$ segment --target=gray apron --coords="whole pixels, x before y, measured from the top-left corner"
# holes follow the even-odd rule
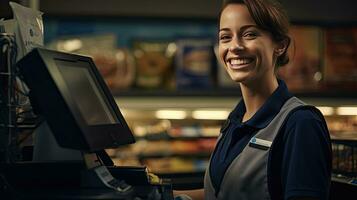
[[[242,151],[232,162],[225,172],[219,191],[216,198],[214,186],[212,184],[209,172],[209,168],[207,168],[204,180],[204,191],[206,200],[267,200],[271,199],[268,188],[267,171],[269,154],[271,145],[290,111],[300,106],[306,105],[302,101],[295,97],[292,97],[284,103],[279,113],[273,119],[268,126],[258,131],[251,139]]]

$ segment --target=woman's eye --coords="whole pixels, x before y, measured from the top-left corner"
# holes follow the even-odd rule
[[[245,38],[252,39],[256,38],[257,36],[258,35],[254,32],[246,32],[248,33],[244,33],[243,37]]]
[[[228,35],[222,35],[221,37],[220,35],[220,40],[225,41],[225,40],[229,40],[230,38],[230,36]]]

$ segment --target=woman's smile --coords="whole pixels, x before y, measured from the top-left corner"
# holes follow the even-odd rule
[[[230,69],[236,70],[245,69],[249,67],[252,62],[253,64],[254,59],[250,58],[230,58],[226,61],[228,61],[228,65]]]

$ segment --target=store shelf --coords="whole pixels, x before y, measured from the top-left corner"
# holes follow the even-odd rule
[[[330,131],[331,136],[331,140],[336,143],[343,143],[354,144],[354,146],[357,146],[357,129],[356,131],[342,132],[332,132]]]
[[[198,140],[211,139],[215,139],[218,137],[216,136],[183,136],[173,137],[166,134],[164,135],[148,135],[141,137],[136,137],[136,140],[140,140],[155,141],[161,140],[176,141],[193,141]]]
[[[238,103],[241,98],[241,95],[232,96],[234,95],[226,96],[218,93],[214,96],[204,96],[206,95],[198,96],[181,96],[177,95],[167,96],[154,96],[147,95],[137,96],[116,96],[115,99],[118,104],[120,108],[127,109],[132,109],[144,111],[147,110],[155,110],[165,108],[188,109],[208,108],[213,109],[217,108],[222,109],[233,109],[236,104]],[[306,96],[300,98],[305,102],[317,106],[357,106],[357,98],[348,97],[348,96],[339,98],[335,97],[328,98],[326,97],[310,97]]]
[[[193,0],[189,1],[175,0],[168,1],[164,0],[153,0],[149,1],[133,0],[129,1],[123,0],[109,0],[105,1],[91,0],[86,0],[86,6],[83,6],[83,1],[79,0],[72,0],[69,7],[67,2],[63,1],[46,0],[40,2],[40,9],[48,15],[53,16],[77,16],[75,17],[81,16],[114,17],[135,17],[139,16],[144,17],[177,17],[181,18],[185,16],[193,18],[207,18],[212,19],[216,18],[220,7],[221,1],[213,1],[209,3],[205,0]],[[199,7],[200,9],[195,9]]]
[[[331,180],[337,182],[345,184],[353,185],[357,187],[357,179],[355,178],[348,177],[337,174],[333,174],[331,178]]]
[[[45,0],[47,1],[40,1],[40,10],[47,15],[54,16],[94,16],[105,17],[126,16],[135,17],[139,16],[146,17],[150,17],[154,16],[163,18],[172,17],[183,18],[187,17],[203,19],[202,18],[216,19],[221,6],[222,0],[215,1],[199,0],[181,1],[183,0],[173,0],[169,1],[163,0],[153,0],[149,1],[133,0],[129,1],[123,0],[108,0],[104,2],[96,0],[86,0],[86,7],[81,0],[72,0],[70,7],[66,1]],[[357,19],[355,12],[356,2],[351,0],[345,1],[342,3],[336,0],[332,0],[324,1],[320,0],[316,1],[303,0],[298,3],[286,0],[282,0],[281,2],[286,9],[292,21],[306,24],[310,23],[328,23],[326,22],[344,23],[348,22],[355,23]]]
[[[224,110],[231,111],[241,99],[240,94],[230,94],[226,91],[221,93],[217,91],[216,96],[209,92],[208,93],[202,92],[197,95],[189,95],[189,93],[180,94],[176,92],[158,94],[154,91],[147,91],[141,94],[136,93],[128,94],[123,93],[123,96],[116,96],[116,101],[130,124],[141,127],[140,130],[144,130],[145,134],[141,131],[137,136],[138,145],[133,148],[138,163],[144,164],[150,167],[157,173],[175,173],[181,171],[195,173],[204,168],[205,161],[209,159],[214,143],[210,143],[209,149],[207,145],[204,152],[199,152],[195,151],[189,152],[182,152],[182,144],[176,145],[180,142],[186,142],[191,144],[187,148],[197,147],[204,140],[215,140],[219,132],[217,128],[217,135],[213,136],[205,136],[199,133],[200,128],[205,127],[215,128],[220,127],[224,119],[218,120],[203,120],[193,119],[191,115],[183,119],[159,119],[155,114],[156,111],[165,109],[172,110],[183,110],[189,114],[196,110]],[[347,135],[357,135],[357,130],[353,129],[356,116],[338,116],[335,111],[334,114],[325,116],[328,122],[334,122],[331,136],[336,143],[346,142],[350,144],[350,138],[345,138],[340,136]],[[304,102],[317,106],[325,106],[330,107],[336,111],[338,106],[348,106],[357,107],[357,102],[355,98],[346,96],[345,98],[329,97],[330,98],[316,96],[306,96],[301,98]],[[185,128],[197,130],[194,135],[180,135]],[[196,162],[203,163],[198,168],[194,163]],[[171,134],[179,133],[176,137]],[[139,129],[134,128],[134,133]],[[180,149],[175,148],[180,147]]]
[[[139,154],[137,155],[139,159],[140,160],[153,158],[157,158],[174,157],[183,157],[188,159],[195,158],[199,159],[200,158],[209,158],[209,157],[211,154],[211,152],[207,152],[209,151],[205,152],[180,152],[182,153],[176,152],[164,152],[146,153]]]
[[[133,88],[125,90],[119,91],[113,91],[113,96],[138,97],[144,96],[159,97],[217,97],[215,96],[224,97],[240,97],[241,93],[239,87],[228,87],[227,88],[223,87],[202,88],[190,89],[191,88],[174,90],[175,89],[137,89]],[[331,86],[331,90],[326,91],[320,90],[322,91],[290,91],[295,95],[301,98],[305,98],[309,97],[316,98],[325,98],[340,99],[338,98],[347,99],[357,99],[357,93],[352,93],[346,89],[335,89]],[[350,89],[356,88],[357,87],[352,87]]]
[[[143,111],[148,110],[155,110],[163,108],[189,109],[204,108],[227,108],[231,109],[240,99],[240,97],[221,97],[191,96],[144,96],[136,97],[138,96],[133,97],[127,96],[117,96],[115,99],[118,104],[120,108],[129,109],[134,109]]]
[[[342,175],[333,174],[331,178],[331,187],[330,198],[331,200],[350,199],[357,196],[357,187],[356,180],[355,178],[340,176]]]

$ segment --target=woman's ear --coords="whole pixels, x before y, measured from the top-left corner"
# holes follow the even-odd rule
[[[277,43],[277,45],[274,51],[274,52],[276,56],[281,56],[285,51],[286,53],[287,48],[289,44],[289,39],[285,39]]]

